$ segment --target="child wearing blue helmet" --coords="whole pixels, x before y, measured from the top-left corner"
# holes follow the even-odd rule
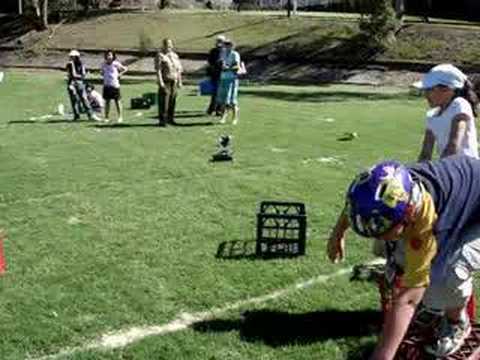
[[[406,166],[394,161],[383,162],[358,176],[349,187],[346,198],[346,205],[333,230],[328,243],[327,253],[331,261],[336,262],[342,259],[344,255],[346,230],[350,227],[360,236],[381,239],[397,246],[396,264],[402,276],[399,290],[395,292],[391,310],[387,312],[381,337],[371,358],[375,360],[393,359],[420,302],[431,308],[443,310],[444,316],[435,340],[425,350],[438,357],[448,356],[458,350],[472,329],[466,311],[466,304],[472,293],[472,273],[480,268],[480,170],[480,160],[465,156],[451,156],[432,162],[426,162]]]

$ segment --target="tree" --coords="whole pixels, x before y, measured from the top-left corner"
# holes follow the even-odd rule
[[[405,0],[395,0],[395,10],[396,16],[399,21],[403,21],[403,17],[405,13]]]
[[[48,27],[48,0],[30,0],[29,6],[30,5],[32,9],[33,7],[33,14],[41,29],[47,29]]]
[[[286,3],[287,11],[287,17],[291,17],[292,13],[294,15],[296,15],[297,12],[298,0],[287,0],[287,5]]]
[[[43,30],[48,28],[48,0],[42,0],[43,3],[42,10],[41,22]]]

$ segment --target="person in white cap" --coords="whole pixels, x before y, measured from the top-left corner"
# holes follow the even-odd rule
[[[226,39],[224,35],[218,35],[216,38],[215,45],[210,51],[208,57],[207,75],[208,75],[213,86],[215,90],[212,94],[209,105],[207,110],[207,114],[211,115],[214,113],[217,115],[222,115],[221,111],[216,101],[218,87],[220,79],[222,68],[222,63],[221,58],[224,47],[224,43]]]
[[[79,120],[82,109],[86,112],[89,119],[98,121],[99,119],[93,112],[89,103],[86,92],[85,77],[86,79],[86,69],[80,58],[80,53],[76,50],[71,50],[69,54],[69,61],[66,66],[67,76],[67,88],[72,107],[73,115],[73,120]]]
[[[438,155],[441,158],[456,154],[479,158],[478,150],[477,135],[475,124],[475,118],[477,114],[478,98],[473,90],[473,86],[466,75],[456,67],[450,64],[441,64],[434,67],[419,81],[412,85],[423,91],[431,109],[427,112],[426,127],[422,148],[418,160],[422,161],[428,161],[432,159],[435,143]]]

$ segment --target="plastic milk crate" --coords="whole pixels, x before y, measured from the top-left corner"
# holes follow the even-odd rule
[[[146,100],[152,106],[157,105],[158,101],[157,102],[158,97],[157,93],[151,92],[149,93],[144,93],[142,96],[142,98]]]
[[[148,100],[142,97],[143,98],[132,98],[130,101],[131,105],[131,109],[148,109],[150,108],[150,104]]]
[[[305,207],[304,203],[290,202],[263,201],[260,205],[259,211],[257,214],[257,226],[256,255],[261,257],[280,256],[297,256],[305,254],[306,240],[306,226],[307,228]]]

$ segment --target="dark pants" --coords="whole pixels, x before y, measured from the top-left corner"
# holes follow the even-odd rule
[[[212,76],[211,81],[215,86],[215,90],[211,96],[210,103],[208,108],[207,111],[208,114],[213,114],[214,112],[218,114],[220,112],[220,108],[216,101],[218,90],[219,82],[219,78],[213,78]]]
[[[159,125],[163,126],[168,123],[173,124],[174,120],[176,102],[177,92],[177,84],[174,82],[165,82],[165,86],[163,88],[159,88],[158,93],[158,115]]]
[[[80,114],[84,109],[87,114],[90,120],[92,116],[92,110],[88,100],[86,92],[84,83],[80,81],[72,81],[67,88],[71,103],[73,113],[74,117],[74,120],[78,120],[80,118]]]

